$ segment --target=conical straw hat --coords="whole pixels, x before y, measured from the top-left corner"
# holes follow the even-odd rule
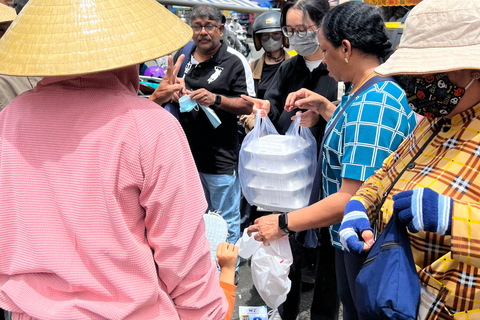
[[[16,18],[16,14],[15,9],[12,8],[6,5],[0,3],[0,23],[12,21]]]
[[[192,37],[192,29],[172,13],[154,0],[57,0],[53,1],[37,0],[30,0],[0,40],[0,74],[23,76],[54,76],[83,74],[114,69],[147,61],[169,54],[186,44]]]

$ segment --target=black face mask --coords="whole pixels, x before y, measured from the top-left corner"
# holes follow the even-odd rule
[[[407,82],[405,89],[408,103],[413,111],[425,117],[433,118],[444,117],[451,113],[458,104],[463,96],[466,90],[473,83],[474,79],[464,88],[455,86],[449,79],[447,73],[442,73],[440,74],[433,75],[426,77],[411,77]]]

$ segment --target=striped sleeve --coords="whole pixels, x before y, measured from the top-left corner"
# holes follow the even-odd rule
[[[256,97],[254,83],[252,71],[247,61],[243,55],[234,49],[228,46],[227,52],[231,54],[236,56],[240,61],[241,65],[241,70],[235,82],[234,87],[234,91],[238,92],[242,92],[247,94],[252,97]]]

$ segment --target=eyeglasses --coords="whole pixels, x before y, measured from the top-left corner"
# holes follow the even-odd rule
[[[215,28],[219,28],[218,27],[217,25],[207,25],[203,26],[197,25],[192,25],[191,27],[195,33],[201,32],[202,28],[204,28],[205,29],[207,33],[211,33]]]
[[[288,26],[284,26],[282,27],[282,31],[285,36],[289,38],[293,36],[295,33],[298,37],[302,38],[306,36],[309,28],[314,27],[317,25],[312,25],[307,27],[302,25],[295,28]],[[318,31],[318,28],[317,30],[314,31]]]
[[[271,38],[276,41],[281,40],[282,36],[282,33],[278,32],[273,32],[275,33],[262,33],[261,36],[261,40],[266,41],[267,41]]]

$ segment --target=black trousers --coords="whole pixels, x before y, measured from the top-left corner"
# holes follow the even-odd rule
[[[330,236],[327,228],[321,228],[321,245],[318,249],[318,257],[316,267],[315,282],[312,306],[311,307],[311,320],[338,320],[339,300],[337,293],[337,289],[335,273],[335,250],[330,241]],[[279,308],[279,313],[283,320],[295,320],[299,311],[302,289],[302,265],[303,247],[291,236],[290,241],[293,257],[293,262],[290,270],[289,277],[292,282],[291,289],[285,302]]]

